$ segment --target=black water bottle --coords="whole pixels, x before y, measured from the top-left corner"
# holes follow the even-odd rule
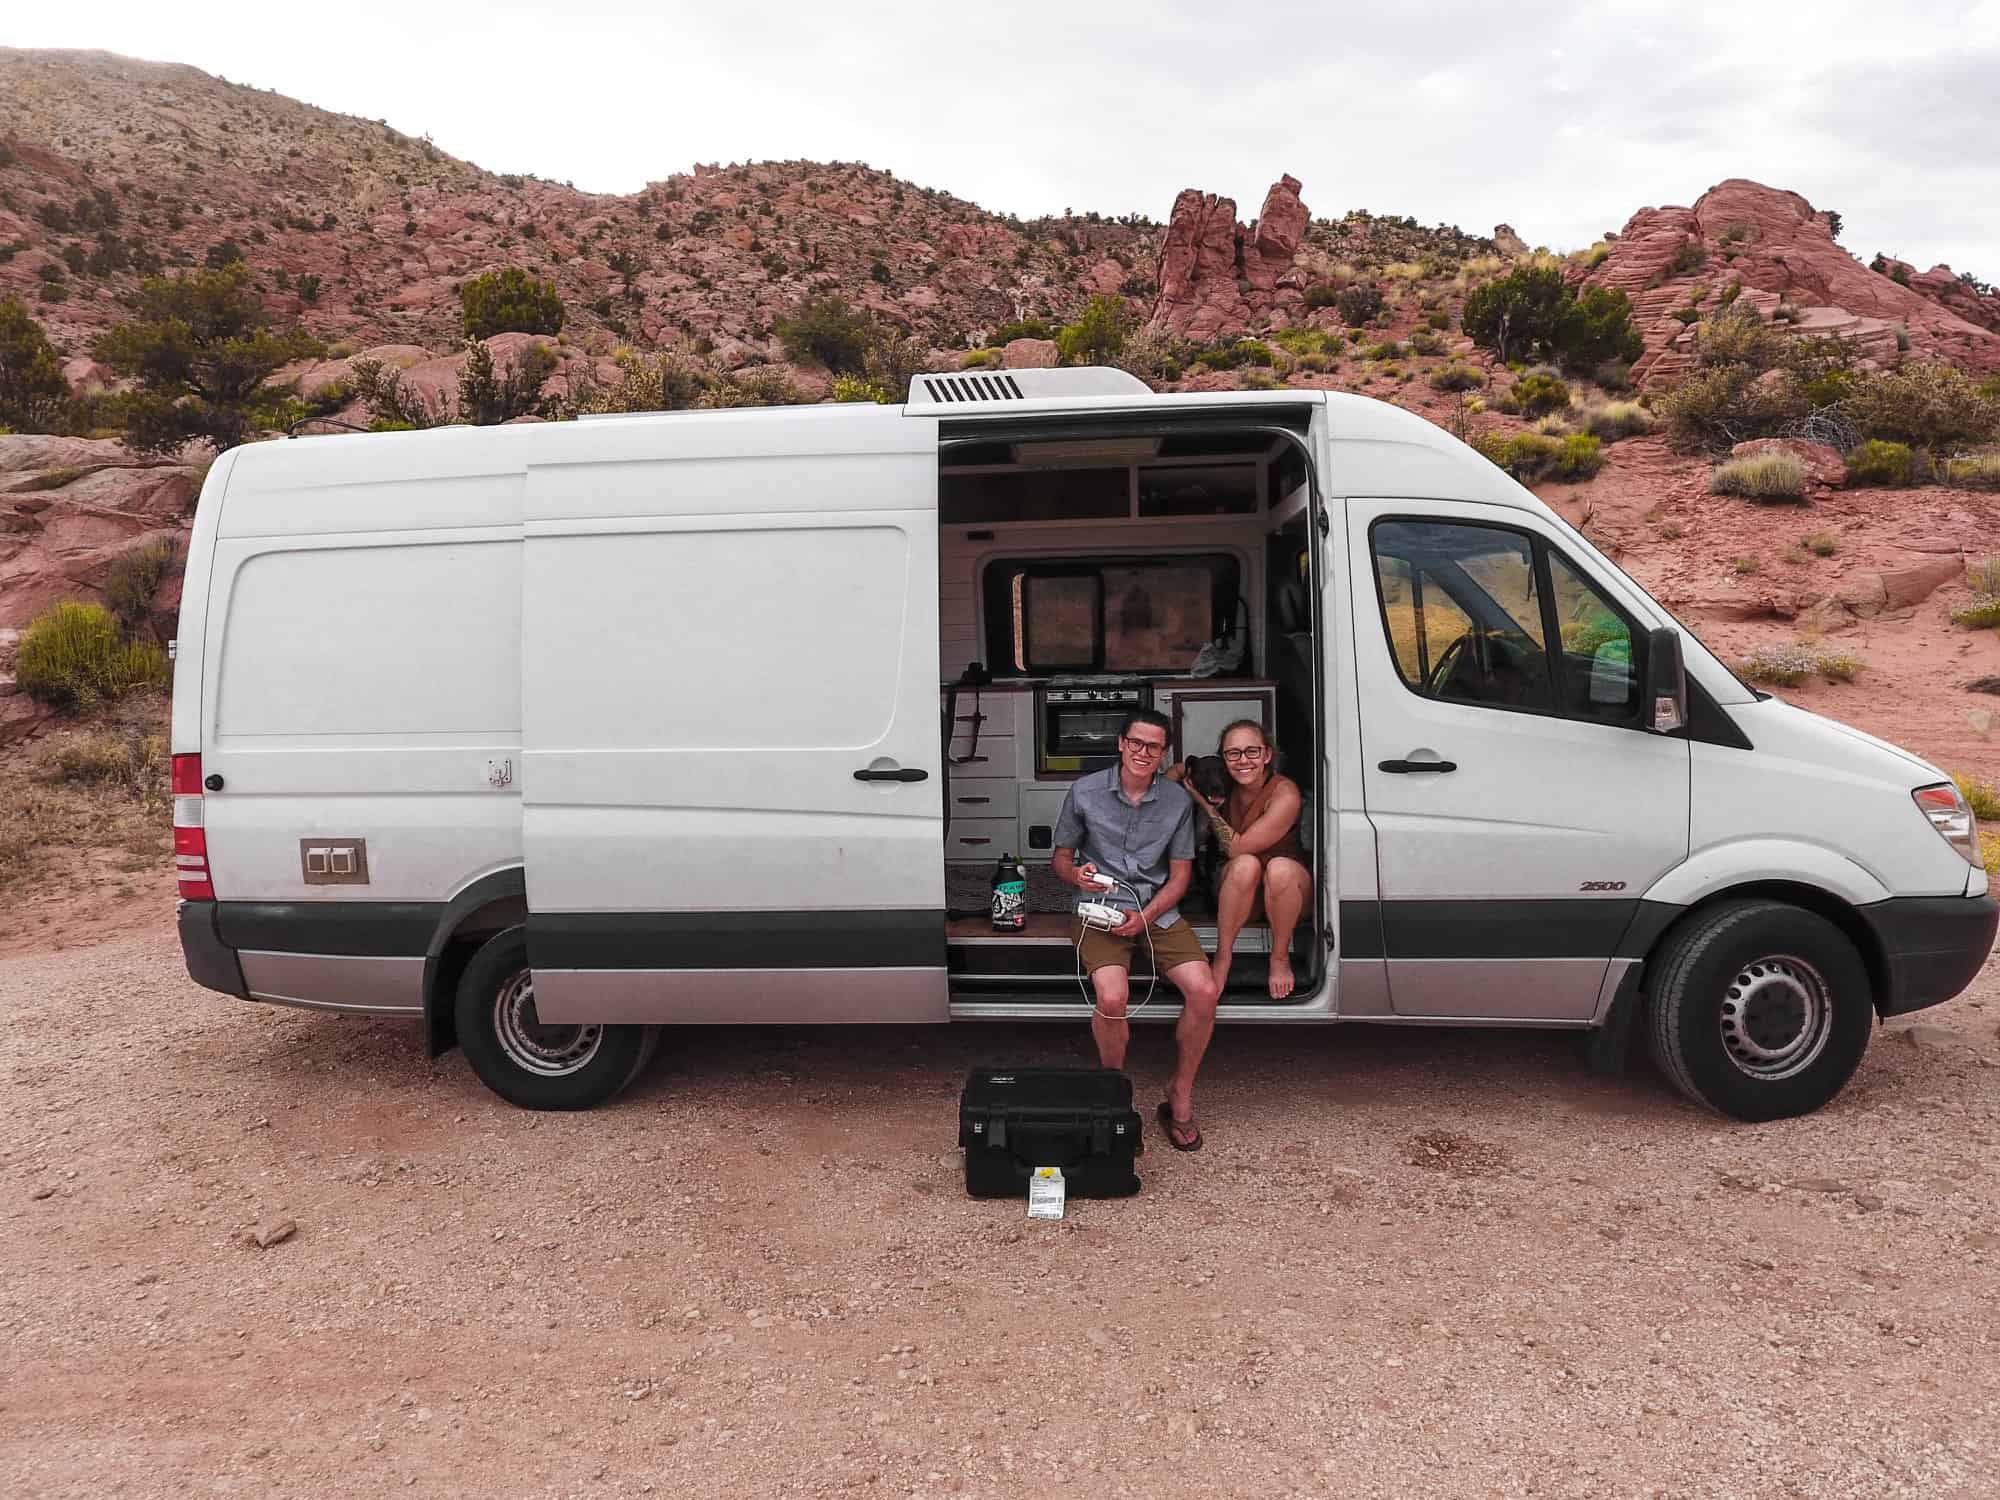
[[[991,912],[993,929],[997,932],[1017,933],[1025,930],[1027,869],[1010,853],[1004,853],[996,866],[991,882]]]

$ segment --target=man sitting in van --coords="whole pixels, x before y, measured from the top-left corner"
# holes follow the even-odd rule
[[[1118,1070],[1123,1066],[1129,1038],[1129,972],[1135,944],[1149,933],[1154,970],[1175,985],[1184,999],[1177,1028],[1178,1062],[1158,1114],[1171,1146],[1180,1151],[1199,1151],[1203,1141],[1193,1116],[1192,1086],[1215,1023],[1218,990],[1200,942],[1175,908],[1189,885],[1195,847],[1193,802],[1160,779],[1169,740],[1169,720],[1153,710],[1134,709],[1120,732],[1118,763],[1073,782],[1054,830],[1052,867],[1057,877],[1085,892],[1090,899],[1125,911],[1121,925],[1108,931],[1075,923],[1074,934],[1096,998],[1092,1026],[1102,1066]],[[1092,881],[1100,872],[1118,882],[1107,892]]]

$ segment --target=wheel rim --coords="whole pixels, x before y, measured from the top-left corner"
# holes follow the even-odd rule
[[[494,1030],[501,1050],[513,1064],[539,1076],[558,1077],[578,1072],[594,1058],[603,1042],[603,1025],[551,1025],[542,1023],[535,1008],[532,970],[524,968],[502,985],[494,1000]]]
[[[1832,1006],[1825,980],[1813,966],[1798,957],[1773,955],[1745,964],[1726,988],[1720,1012],[1720,1029],[1725,1048],[1738,1070],[1761,1081],[1775,1081],[1795,1075],[1812,1064],[1824,1050],[1831,1032]]]

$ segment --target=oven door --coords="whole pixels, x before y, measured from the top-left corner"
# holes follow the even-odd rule
[[[1109,766],[1117,760],[1119,734],[1133,703],[1109,703],[1101,701],[1070,703],[1044,701],[1042,705],[1042,721],[1038,744],[1038,771],[1044,774],[1082,774]]]

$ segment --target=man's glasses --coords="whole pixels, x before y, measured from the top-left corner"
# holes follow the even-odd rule
[[[1122,745],[1133,755],[1140,758],[1156,758],[1165,754],[1166,746],[1164,742],[1154,742],[1138,740],[1127,735],[1121,738]]]
[[[1229,762],[1237,763],[1260,760],[1266,753],[1268,746],[1253,746],[1228,749],[1222,751],[1222,758]]]

